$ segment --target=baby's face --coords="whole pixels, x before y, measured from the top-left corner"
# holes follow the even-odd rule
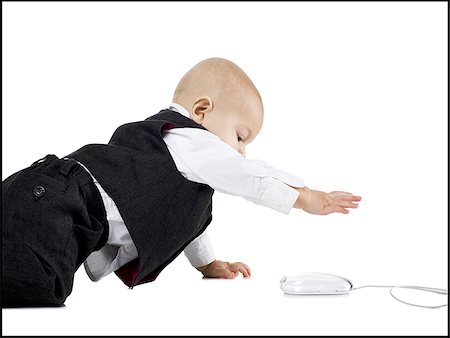
[[[214,108],[210,113],[206,114],[202,125],[207,129],[216,135],[222,140],[244,156],[246,147],[258,134],[262,127],[263,121],[263,106],[258,96],[252,94],[244,99],[220,104],[214,104]]]

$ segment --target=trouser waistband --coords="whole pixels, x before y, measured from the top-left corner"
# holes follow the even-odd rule
[[[109,233],[109,227],[105,207],[100,192],[94,182],[92,177],[80,163],[73,159],[65,157],[61,159],[63,163],[59,164],[59,172],[66,176],[71,176],[75,177],[84,194],[86,206],[90,217],[93,217],[102,224],[104,231],[94,250],[98,250],[106,244]],[[41,164],[50,163],[54,160],[60,160],[56,155],[50,154],[43,158],[34,162],[31,166],[35,166]]]

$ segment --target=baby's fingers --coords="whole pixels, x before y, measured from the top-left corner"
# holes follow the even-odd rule
[[[236,275],[236,274],[229,270],[224,268],[225,267],[218,267],[212,271],[208,276],[209,277],[216,278],[220,278],[231,279],[237,276]]]
[[[331,206],[329,206],[324,209],[326,215],[327,215],[331,213],[337,213],[348,214],[349,212],[348,210],[341,206],[335,205]]]
[[[238,262],[239,263],[235,263],[229,264],[229,268],[232,272],[236,273],[240,272],[245,277],[250,277],[250,270],[248,266],[242,263]]]
[[[334,191],[329,194],[334,200],[338,200],[352,202],[358,202],[362,200],[361,196],[356,196],[350,193],[339,191]]]
[[[343,201],[339,201],[335,203],[335,205],[340,206],[346,208],[357,208],[359,205],[356,203],[349,202]]]

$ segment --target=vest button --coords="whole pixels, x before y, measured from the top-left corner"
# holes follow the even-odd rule
[[[44,195],[45,193],[45,188],[41,186],[36,186],[33,190],[33,194],[37,197],[39,198],[40,197]]]

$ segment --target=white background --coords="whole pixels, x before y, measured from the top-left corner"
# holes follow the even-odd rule
[[[389,296],[389,289],[361,289],[346,296],[286,297],[279,288],[280,277],[310,271],[321,271],[348,277],[356,286],[368,284],[413,285],[448,288],[447,199],[448,25],[447,2],[226,3],[88,2],[2,2],[2,100],[2,179],[51,152],[61,157],[88,143],[106,143],[119,124],[143,119],[169,106],[175,86],[185,72],[202,59],[215,56],[231,59],[246,71],[260,91],[265,105],[265,124],[260,134],[247,150],[248,158],[257,158],[304,179],[308,187],[325,191],[344,190],[364,197],[359,208],[346,215],[313,216],[294,209],[288,216],[236,197],[214,194],[214,219],[209,232],[218,259],[245,262],[253,269],[251,279],[204,280],[182,254],[154,282],[130,290],[113,275],[93,284],[81,267],[76,274],[74,288],[63,309],[2,309],[2,334],[7,335],[228,335],[448,335],[447,308],[432,310],[403,305]]]

